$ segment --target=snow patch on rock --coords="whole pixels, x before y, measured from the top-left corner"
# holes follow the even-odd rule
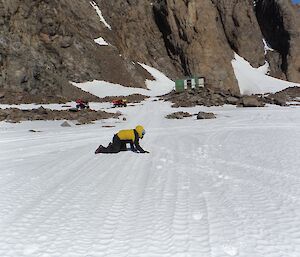
[[[265,52],[264,52],[266,56],[267,52],[268,51],[274,51],[274,49],[270,47],[270,46],[265,39],[263,39],[264,49]]]
[[[111,27],[106,21],[103,16],[101,11],[98,6],[94,1],[91,1],[90,3],[92,7],[96,10],[97,13],[100,18],[100,20],[107,28],[111,30],[112,29]]]
[[[105,46],[109,46],[110,44],[105,41],[102,37],[98,37],[100,38],[94,39],[95,43],[99,44],[97,45]]]
[[[241,94],[244,95],[258,94],[271,93],[275,93],[280,91],[289,87],[300,86],[300,84],[295,83],[281,80],[271,77],[266,74],[269,68],[267,63],[263,66],[258,68],[254,68],[242,57],[235,53],[235,58],[232,60],[232,64],[236,78],[237,78]]]
[[[139,64],[153,76],[155,80],[146,80],[147,89],[130,87],[126,87],[122,85],[109,82],[96,80],[89,82],[80,83],[70,82],[75,86],[83,90],[99,97],[114,96],[127,96],[133,94],[140,94],[148,96],[159,96],[168,93],[174,89],[174,82],[167,77],[161,72],[156,69],[151,67],[144,64]]]

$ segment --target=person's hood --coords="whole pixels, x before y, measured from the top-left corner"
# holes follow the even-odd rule
[[[145,133],[144,127],[140,125],[136,126],[135,130],[136,130],[140,138],[144,138],[143,137]]]

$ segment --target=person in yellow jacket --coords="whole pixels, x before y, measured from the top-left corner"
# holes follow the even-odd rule
[[[138,140],[144,138],[145,132],[143,126],[139,125],[134,129],[125,130],[121,130],[116,134],[114,136],[111,143],[106,147],[105,147],[101,145],[96,149],[95,154],[102,153],[117,153],[121,151],[127,151],[127,143],[131,144],[130,145],[130,149],[135,152],[145,153],[149,153],[150,152],[144,150],[140,145]]]

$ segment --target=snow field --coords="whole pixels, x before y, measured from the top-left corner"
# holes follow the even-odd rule
[[[212,111],[217,114],[217,119],[197,121],[195,116],[181,120],[167,120],[163,116],[176,111],[170,105],[150,98],[146,101],[126,108],[116,108],[112,111],[121,110],[127,121],[109,119],[84,126],[60,127],[61,121],[45,122],[39,121],[16,124],[0,122],[0,256],[7,257],[103,257],[224,257],[228,256],[251,257],[300,257],[300,155],[300,113],[298,107],[237,108],[232,106],[183,108],[179,109],[195,113],[199,111]],[[159,71],[140,63],[156,80],[145,82],[150,90],[129,88],[101,81],[78,84],[76,86],[101,97],[108,95],[142,93],[153,97],[169,92],[175,84]],[[133,128],[139,124],[143,125],[147,133],[141,144],[151,154],[140,154],[125,152],[114,155],[93,155],[99,144],[107,145],[115,132],[121,129]],[[275,81],[264,74],[267,66],[255,70],[237,55],[233,64],[242,93],[269,92]],[[97,110],[102,109],[110,111],[108,103],[90,103],[91,108]],[[279,81],[275,90],[281,90],[291,83]],[[40,105],[21,105],[16,107],[24,109],[38,108]],[[42,105],[52,109],[62,109],[61,105]],[[98,14],[102,16],[96,4],[91,2]],[[104,129],[103,125],[116,126]],[[1,105],[1,109],[12,106]],[[30,129],[41,132],[32,133]]]
[[[89,256],[188,257],[218,257],[222,256],[259,257],[296,257],[300,255],[300,188],[300,157],[299,108],[268,107],[264,108],[236,108],[231,106],[207,108],[201,107],[181,109],[196,114],[199,110],[214,111],[218,119],[198,121],[193,117],[182,120],[168,120],[163,117],[173,111],[169,104],[148,100],[142,104],[122,110],[128,121],[122,122],[110,120],[86,126],[60,127],[58,122],[28,122],[21,124],[1,124],[0,157],[0,256],[10,257],[21,256]],[[138,124],[144,125],[147,133],[141,144],[151,154],[138,154],[126,152],[115,155],[94,155],[94,151],[100,143],[107,144],[118,129],[134,127]],[[102,128],[104,124],[115,125],[115,128]],[[40,130],[40,133],[29,133],[28,129]]]

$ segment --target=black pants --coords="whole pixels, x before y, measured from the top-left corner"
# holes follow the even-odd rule
[[[121,141],[120,138],[116,135],[115,134],[112,140],[112,144],[111,142],[107,147],[101,147],[101,149],[97,148],[99,149],[99,153],[117,153],[121,151],[127,151],[126,142]]]

